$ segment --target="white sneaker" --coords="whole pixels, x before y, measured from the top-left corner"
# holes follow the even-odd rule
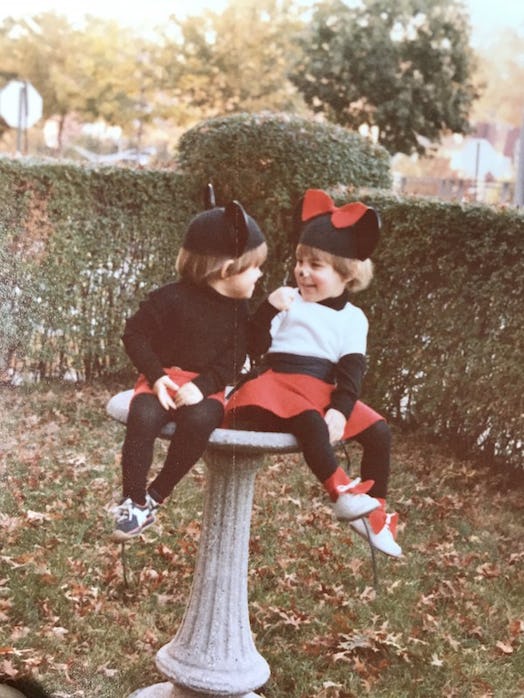
[[[400,557],[402,554],[402,549],[395,541],[398,518],[398,513],[387,514],[382,503],[380,509],[372,512],[369,516],[352,521],[350,524],[357,534],[366,540],[368,540],[373,547],[387,555],[394,557]]]
[[[364,484],[360,485],[360,478],[356,478],[347,485],[338,488],[340,493],[333,507],[335,515],[339,520],[353,521],[362,517],[381,506],[379,500],[372,497],[361,490]]]

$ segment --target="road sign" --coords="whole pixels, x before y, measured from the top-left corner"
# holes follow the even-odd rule
[[[0,115],[10,127],[22,129],[26,129],[32,127],[42,116],[43,101],[41,96],[33,86],[28,81],[11,80],[0,92]]]

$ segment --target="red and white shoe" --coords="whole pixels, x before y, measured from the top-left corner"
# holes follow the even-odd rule
[[[337,519],[349,521],[353,521],[359,519],[380,507],[380,501],[368,495],[367,492],[373,485],[374,481],[369,481],[361,482],[360,478],[356,478],[345,485],[341,485],[337,486],[338,496],[333,508]]]
[[[351,521],[350,526],[363,538],[369,541],[373,547],[389,556],[398,557],[402,556],[402,549],[395,540],[397,531],[398,517],[397,513],[388,514],[385,509],[385,500],[378,500],[381,507],[373,511],[366,517]]]

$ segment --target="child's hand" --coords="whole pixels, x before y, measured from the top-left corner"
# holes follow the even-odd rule
[[[163,408],[167,410],[171,408],[176,410],[176,405],[168,390],[177,391],[179,390],[179,386],[166,375],[162,375],[153,385],[153,390]]]
[[[180,407],[184,405],[190,405],[198,403],[204,398],[203,394],[197,386],[193,382],[189,382],[182,385],[174,396],[176,407]]]
[[[281,311],[287,310],[295,299],[298,289],[290,287],[284,286],[278,288],[269,295],[268,300],[271,305]]]
[[[329,408],[324,418],[328,427],[330,442],[333,443],[340,441],[343,435],[347,419],[342,412],[333,408]]]

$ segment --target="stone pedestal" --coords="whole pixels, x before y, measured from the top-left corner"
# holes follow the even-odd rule
[[[199,549],[191,593],[182,623],[174,639],[157,653],[157,666],[164,675],[172,681],[202,693],[221,696],[242,696],[265,683],[270,673],[267,663],[255,648],[250,629],[247,594],[248,550],[253,491],[256,473],[262,456],[222,453],[211,450],[207,452],[208,479]]]
[[[255,478],[265,453],[286,453],[298,450],[298,444],[292,435],[216,429],[213,433],[204,458],[208,469],[202,528],[192,588],[182,622],[174,638],[157,652],[156,665],[168,681],[137,690],[128,698],[200,698],[204,695],[231,698],[256,698],[254,691],[268,680],[270,673],[268,664],[256,649],[251,633],[248,610],[247,583],[250,525]],[[108,414],[125,424],[131,390],[112,397],[107,406]],[[171,423],[161,435],[169,439],[175,428]]]
[[[163,682],[144,689],[140,689],[132,693],[128,698],[203,698],[203,694],[200,692],[196,692],[173,684],[168,682]],[[242,698],[259,698],[256,693],[243,694]]]

